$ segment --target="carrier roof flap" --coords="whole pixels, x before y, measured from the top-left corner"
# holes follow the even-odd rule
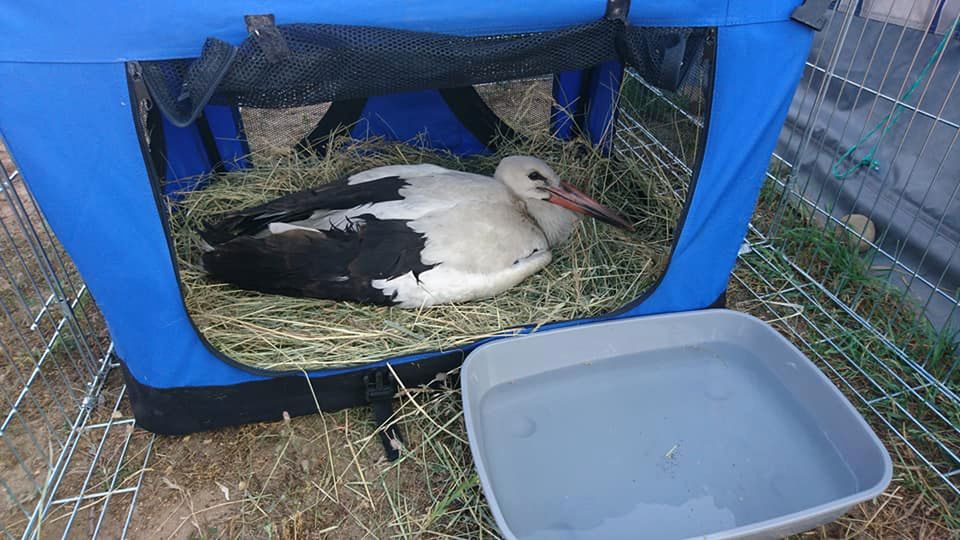
[[[54,0],[35,0],[9,4],[0,14],[0,32],[5,38],[5,45],[0,51],[0,62],[95,63],[197,57],[205,38],[215,37],[234,44],[240,43],[247,35],[243,17],[250,14],[274,13],[278,23],[321,23],[372,26],[463,35],[482,35],[553,30],[602,18],[606,9],[606,0],[561,0],[529,2],[502,0],[467,2],[460,0],[406,0],[402,2],[385,2],[381,0],[336,0],[327,2],[242,0],[215,5],[199,0],[171,0],[163,2],[116,2],[101,0],[79,3]],[[726,26],[787,20],[801,0],[633,0],[628,23],[647,26]]]

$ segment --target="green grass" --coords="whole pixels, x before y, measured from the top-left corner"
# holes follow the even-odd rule
[[[744,300],[739,307],[768,319],[821,367],[861,411],[885,441],[898,465],[895,483],[918,494],[929,508],[938,508],[940,519],[954,531],[960,530],[960,514],[954,494],[924,466],[895,437],[906,439],[943,474],[960,466],[950,454],[960,455],[960,406],[910,364],[921,362],[931,375],[943,381],[958,355],[957,331],[937,328],[922,315],[922,306],[890,281],[890,269],[872,267],[870,253],[860,253],[843,228],[824,226],[808,218],[809,213],[789,203],[783,209],[776,235],[744,257],[735,275],[762,299]],[[780,189],[771,182],[762,190],[755,225],[766,231],[781,199]],[[953,373],[945,383],[955,391],[960,389],[960,373]],[[843,306],[847,305],[871,325],[866,327]],[[813,284],[815,280],[834,296]],[[790,262],[810,276],[803,276]]]
[[[924,366],[935,377],[943,379],[957,359],[958,349],[958,331],[947,324],[940,328],[933,325],[923,314],[923,305],[903,289],[892,284],[894,269],[871,266],[871,254],[858,252],[848,232],[839,227],[825,227],[813,224],[802,216],[800,211],[788,209],[783,215],[776,237],[771,239],[781,252],[867,321],[883,336]],[[948,382],[952,385],[960,384],[960,370],[955,370]]]

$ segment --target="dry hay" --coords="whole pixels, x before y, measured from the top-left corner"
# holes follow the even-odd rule
[[[638,297],[658,277],[668,257],[673,229],[683,201],[674,177],[649,165],[655,161],[637,158],[610,159],[577,143],[559,144],[549,138],[505,145],[496,156],[462,159],[405,144],[335,139],[324,158],[304,158],[285,151],[252,156],[253,167],[216,176],[205,189],[183,193],[169,199],[169,217],[178,260],[186,306],[200,331],[220,351],[245,365],[272,370],[306,370],[351,366],[423,351],[448,350],[491,336],[516,334],[522,324],[538,327],[549,322],[596,316],[618,308]],[[560,175],[630,218],[638,229],[631,234],[588,219],[582,221],[569,241],[554,250],[554,260],[547,268],[507,292],[489,300],[415,310],[259,294],[208,280],[200,267],[197,228],[215,216],[377,166],[425,162],[490,175],[501,157],[512,154],[536,155],[548,161]]]

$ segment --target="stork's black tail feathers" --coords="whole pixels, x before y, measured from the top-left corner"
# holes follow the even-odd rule
[[[380,220],[368,215],[361,217],[358,225],[345,230],[316,231],[294,230],[262,237],[238,236],[225,242],[211,245],[212,249],[202,254],[203,265],[211,278],[229,283],[244,289],[280,295],[354,301],[383,305],[393,304],[393,297],[374,286],[373,281],[390,279],[412,272],[416,275],[433,267],[422,263],[420,256],[425,240],[422,235],[410,229],[404,220]],[[247,222],[238,219],[238,227],[243,228]]]
[[[317,187],[289,194],[264,204],[222,215],[214,221],[205,223],[200,235],[208,243],[215,246],[245,235],[251,235],[261,231],[273,222],[290,223],[307,219],[316,212],[347,209],[366,204],[403,199],[399,190],[407,185],[405,180],[396,176],[389,176],[372,181],[356,184],[350,184],[344,179]]]
[[[282,212],[269,208],[265,205],[218,216],[218,220],[205,222],[202,230],[198,231],[202,239],[214,246],[228,242],[236,238],[257,233],[263,230],[272,222],[287,222],[300,220],[308,217],[313,213],[309,210],[296,212],[292,211]]]
[[[402,199],[401,189],[408,184],[398,176],[386,176],[375,180],[352,184],[343,180],[287,195],[261,205],[222,215],[214,222],[205,224],[199,234],[205,243],[202,263],[210,277],[245,289],[290,296],[348,300],[377,304],[393,304],[393,298],[372,285],[374,281],[394,278],[410,272],[416,275],[432,267],[422,264],[420,257],[425,241],[422,235],[410,229],[404,220],[380,220],[371,215],[357,216],[356,226],[326,231],[299,228],[276,234],[261,234],[273,223],[296,223],[325,212]]]

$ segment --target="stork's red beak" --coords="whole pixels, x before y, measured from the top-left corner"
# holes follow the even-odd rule
[[[576,212],[593,217],[598,220],[632,232],[635,228],[623,217],[610,209],[604,206],[566,182],[560,182],[560,186],[546,188],[550,193],[549,202]]]

